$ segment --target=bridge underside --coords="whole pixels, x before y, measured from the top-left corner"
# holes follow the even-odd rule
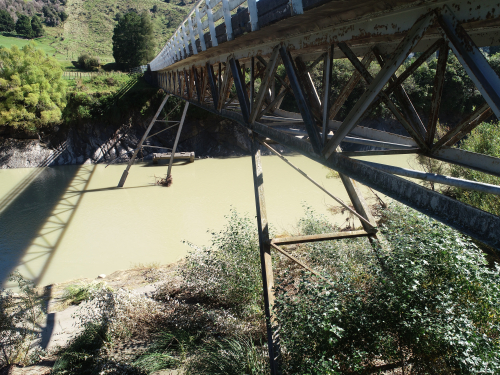
[[[499,194],[499,187],[359,161],[352,156],[418,153],[436,159],[500,176],[500,160],[489,156],[471,153],[452,147],[476,126],[492,115],[500,116],[500,80],[477,47],[499,44],[500,18],[494,17],[496,3],[471,4],[452,2],[427,4],[415,7],[401,2],[363,2],[363,8],[356,1],[327,3],[300,16],[293,17],[219,45],[186,57],[152,74],[154,81],[167,92],[205,109],[236,121],[261,137],[283,145],[457,229],[495,248],[500,250],[500,218],[462,203],[396,175],[425,179],[446,184]],[[466,116],[460,124],[438,139],[436,132],[446,66],[451,48],[486,101],[471,114]],[[426,60],[438,52],[438,59],[430,113],[423,113],[413,105],[401,84]],[[357,125],[374,106],[382,104],[389,109],[408,135],[404,136]],[[330,83],[332,61],[336,58],[347,58],[355,68],[355,72],[337,96],[333,97]],[[367,89],[342,122],[334,120],[348,97],[360,80],[366,81]],[[375,146],[379,150],[360,152],[343,152],[340,147],[344,142]],[[301,113],[291,113],[279,109],[285,94],[292,94]],[[322,87],[315,86],[309,73],[314,66],[323,72]],[[423,52],[405,71],[397,71],[411,52]],[[379,64],[381,70],[373,77],[367,68],[372,61]],[[276,74],[279,64],[284,66],[287,75],[283,78]],[[340,26],[330,26],[339,20],[343,21]],[[336,14],[340,6],[346,9]],[[350,15],[353,21],[343,20]]]
[[[243,0],[203,0],[198,3],[162,51],[149,65],[148,78],[168,93],[207,110],[235,121],[247,128],[253,140],[252,156],[264,293],[272,374],[277,373],[274,359],[280,352],[270,325],[273,290],[270,247],[289,257],[276,240],[269,241],[265,210],[259,143],[273,150],[269,143],[279,143],[338,172],[349,195],[356,216],[361,220],[364,230],[346,235],[334,234],[316,238],[286,239],[291,243],[325,240],[363,235],[376,242],[375,223],[356,187],[355,180],[440,221],[500,251],[500,218],[410,181],[408,177],[500,196],[499,186],[358,160],[355,156],[416,154],[500,177],[500,159],[459,149],[454,146],[477,126],[492,116],[500,117],[500,79],[490,66],[478,47],[500,45],[500,4],[493,1],[409,1],[246,0],[247,7],[232,15],[230,11],[242,4]],[[437,130],[446,69],[451,54],[455,55],[485,100],[452,129],[438,135]],[[437,60],[430,109],[426,114],[412,103],[402,84],[425,62],[437,55]],[[401,127],[399,135],[358,125],[378,105],[384,105]],[[332,88],[333,59],[347,58],[354,72],[342,88]],[[337,120],[348,98],[360,81],[366,82],[366,89],[341,122]],[[345,152],[341,147],[351,143],[375,147],[371,151]],[[279,109],[286,95],[295,101],[298,112],[289,112]],[[313,69],[322,73],[321,84],[316,85],[311,76]],[[409,55],[419,51],[418,57],[403,65]],[[308,267],[292,257],[291,259],[312,272]],[[224,23],[214,23],[224,15]]]

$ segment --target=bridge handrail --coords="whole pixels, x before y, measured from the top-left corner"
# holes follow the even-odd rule
[[[209,29],[210,36],[212,47],[218,46],[215,28],[215,23],[223,17],[226,29],[226,36],[228,41],[233,39],[231,19],[231,11],[235,9],[242,4],[247,2],[250,15],[251,32],[258,29],[257,14],[257,0],[199,0],[193,7],[189,13],[181,23],[160,53],[151,61],[150,66],[153,71],[172,64],[177,61],[187,57],[190,53],[197,54],[198,50],[196,44],[199,39],[202,52],[207,49],[204,30]],[[222,6],[214,13],[211,11],[222,2]],[[201,21],[206,15],[208,17],[203,21]]]

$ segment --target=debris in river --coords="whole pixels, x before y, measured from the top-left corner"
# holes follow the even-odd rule
[[[168,187],[172,184],[173,180],[172,179],[172,175],[166,176],[168,177],[163,178],[155,176],[155,184],[158,185]]]

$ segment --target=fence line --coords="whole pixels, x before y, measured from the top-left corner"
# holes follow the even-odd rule
[[[63,78],[68,79],[90,78],[91,78],[99,76],[112,76],[118,74],[130,74],[127,72],[120,72],[116,71],[110,72],[78,72],[64,71],[63,74]]]

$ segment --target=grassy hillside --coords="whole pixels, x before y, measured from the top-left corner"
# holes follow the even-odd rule
[[[157,0],[68,0],[66,10],[69,16],[62,26],[46,28],[47,35],[52,37],[53,41],[50,45],[69,60],[76,60],[81,53],[86,53],[99,57],[104,63],[113,61],[112,52],[112,41],[113,29],[120,14],[133,10],[140,12],[149,10],[155,27],[155,38],[157,42],[157,53],[159,51],[188,12],[192,5],[193,1],[189,0],[181,5],[175,0],[169,3]],[[157,10],[154,14],[152,10],[156,4]]]
[[[159,0],[68,0],[64,9],[68,16],[66,21],[55,27],[44,26],[46,34],[43,38],[36,39],[37,46],[49,55],[57,58],[65,69],[74,69],[71,62],[83,53],[98,57],[104,65],[114,61],[112,54],[112,40],[113,30],[120,16],[130,11],[136,11],[140,13],[144,11],[150,12],[155,31],[156,48],[155,53],[159,52],[191,8],[194,2],[193,0],[170,0],[166,2]],[[0,46],[10,47],[14,44],[21,48],[30,41],[20,38],[13,33],[0,33]],[[34,0],[25,0],[28,5]]]

